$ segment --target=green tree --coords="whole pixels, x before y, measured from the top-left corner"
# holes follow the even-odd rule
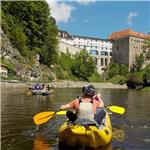
[[[117,64],[116,62],[112,61],[106,69],[105,73],[106,72],[108,72],[107,77],[105,78],[109,79],[113,77],[118,75],[122,76],[126,76],[129,72],[128,71],[128,66],[123,64]]]
[[[136,62],[135,63],[137,73],[139,71],[140,71],[144,63],[144,58],[143,54],[140,54],[140,56],[136,56]]]
[[[24,56],[28,55],[28,49],[26,45],[27,39],[27,37],[24,32],[23,32],[21,27],[20,26],[16,26],[13,30],[12,33],[14,36],[14,38],[12,38],[12,42],[16,47],[16,48],[20,50],[21,54]]]
[[[57,56],[56,47],[57,49],[57,28],[54,20],[50,15],[50,11],[48,5],[45,1],[2,1],[1,5],[2,11],[2,27],[12,42],[18,49],[20,53],[26,56],[30,56],[32,54],[40,54],[40,62],[49,66],[53,63],[54,63]]]
[[[95,71],[95,64],[92,57],[90,56],[89,55],[86,51],[82,51],[78,54],[76,54],[74,59],[75,59],[71,69],[74,75],[78,77],[80,80],[84,80],[88,81],[88,79]]]
[[[150,64],[148,64],[143,70],[143,81],[146,87],[148,84],[150,87]]]
[[[127,83],[128,87],[135,88],[139,85],[142,85],[143,83],[143,73],[141,72],[132,72],[134,73],[130,73],[128,76],[128,78]]]
[[[70,54],[69,53],[65,54],[66,53],[62,53],[58,56],[57,61],[57,63],[65,70],[70,70],[74,62],[74,59],[72,59]]]

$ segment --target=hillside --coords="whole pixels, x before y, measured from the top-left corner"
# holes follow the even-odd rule
[[[22,56],[18,50],[18,49],[13,46],[9,39],[3,31],[1,28],[1,63],[4,64],[8,67],[9,71],[9,75],[13,77],[15,76],[17,79],[22,78],[22,80],[41,81],[43,80],[48,81],[51,77],[51,80],[55,79],[56,81],[56,77],[55,74],[51,71],[50,67],[49,69],[46,65],[41,65],[39,62],[38,57],[31,61],[25,57]]]
[[[55,59],[57,56],[57,27],[54,19],[50,15],[50,11],[48,5],[45,1],[40,1],[36,2],[32,1],[2,1],[1,6],[1,23],[0,21],[1,27],[1,58],[2,64],[8,67],[8,74],[10,78],[15,78],[23,80],[39,80],[37,81],[46,80],[44,81],[56,79],[54,74],[49,67],[55,63]]]

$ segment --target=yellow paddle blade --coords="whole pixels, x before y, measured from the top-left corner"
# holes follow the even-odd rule
[[[125,112],[125,108],[118,106],[107,106],[108,109],[113,112],[120,114],[124,114]]]
[[[54,116],[55,112],[51,112],[49,111],[47,112],[43,112],[36,114],[33,118],[36,125],[38,125],[42,124],[46,122]]]
[[[66,115],[66,112],[68,111],[59,111],[55,113],[58,115]]]

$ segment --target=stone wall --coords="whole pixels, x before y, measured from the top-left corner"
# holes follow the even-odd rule
[[[144,53],[143,45],[145,41],[145,39],[137,37],[132,36],[128,36],[118,39],[114,40],[113,43],[113,50],[112,54],[113,60],[114,60],[118,63],[123,64],[127,64],[129,67],[129,71],[132,66],[134,62],[135,63],[136,56],[139,56],[142,52],[143,56],[144,54],[145,56],[148,51],[149,50],[144,51],[146,52]]]
[[[113,60],[114,60],[119,63],[122,64],[127,64],[128,66],[129,62],[129,37],[125,37],[127,38],[122,38],[115,40],[114,39],[113,46],[112,56]]]
[[[140,38],[131,36],[129,42],[130,40],[129,45],[130,43],[129,48],[129,54],[130,52],[129,59],[129,66],[133,65],[131,64],[135,62],[136,55],[137,56],[139,56],[142,52],[144,56],[143,49],[144,51],[143,46],[145,39]]]
[[[82,49],[76,47],[72,45],[65,43],[61,41],[59,41],[58,50],[60,52],[67,53],[67,51],[71,54],[73,55],[80,52]]]

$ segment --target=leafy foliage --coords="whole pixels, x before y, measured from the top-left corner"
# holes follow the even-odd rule
[[[148,64],[143,70],[143,80],[144,84],[150,86],[150,64]]]
[[[116,62],[112,61],[106,70],[107,72],[108,70],[108,74],[106,78],[107,79],[109,79],[117,75],[124,76],[126,76],[129,72],[128,73],[128,69],[127,65],[121,64],[117,64]]]
[[[50,11],[48,5],[45,1],[2,1],[1,5],[2,11],[2,22],[1,24],[4,31],[8,36],[10,39],[12,43],[20,52],[23,56],[27,56],[29,58],[33,58],[37,53],[40,54],[40,62],[49,66],[55,61],[57,55],[56,51],[57,43],[57,27],[56,27],[54,19],[50,16]]]
[[[88,79],[95,71],[95,64],[92,57],[90,56],[89,55],[86,51],[81,51],[81,52],[76,54],[75,57],[75,61],[71,69],[74,75],[78,77],[80,80],[84,80],[88,81]]]
[[[130,73],[128,77],[127,83],[128,87],[135,88],[139,85],[142,85],[143,83],[143,73],[141,72],[132,72],[134,73]]]
[[[96,74],[95,69],[95,65],[93,61],[92,57],[90,57],[88,53],[86,51],[82,51],[74,56],[72,56],[68,53],[66,54],[62,53],[58,56],[57,61],[57,63],[59,65],[56,65],[55,68],[57,67],[59,69],[55,69],[55,72],[59,77],[61,79],[65,79],[80,80],[84,80],[88,81],[93,74],[94,73],[97,79],[99,78],[100,80],[100,76]]]
[[[114,76],[110,79],[108,81],[115,84],[119,84],[117,83],[121,84],[121,85],[126,83],[127,79],[125,76],[117,75],[115,76]]]
[[[57,63],[61,65],[61,67],[65,70],[69,70],[72,66],[74,62],[74,59],[70,57],[72,56],[68,53],[66,55],[65,53],[61,53],[58,57],[57,59]]]
[[[135,64],[137,73],[139,71],[140,71],[144,63],[144,58],[143,54],[140,54],[140,56],[136,56],[136,63]]]
[[[99,75],[96,71],[92,74],[93,75],[88,78],[89,82],[104,82],[101,76],[102,75]]]

